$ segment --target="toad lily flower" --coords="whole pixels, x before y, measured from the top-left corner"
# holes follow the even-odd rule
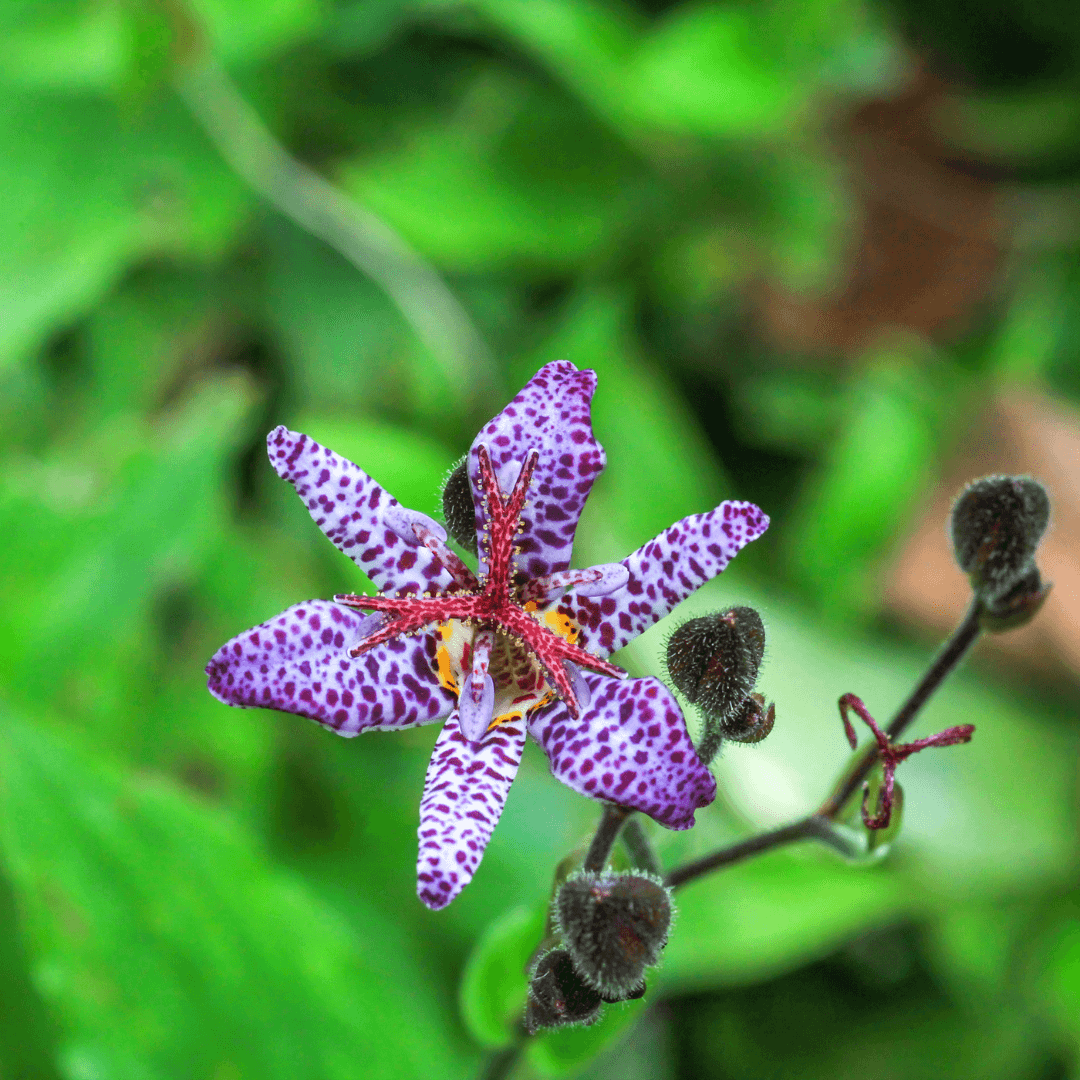
[[[673,694],[656,678],[630,679],[607,659],[725,567],[737,551],[764,532],[769,519],[750,502],[730,502],[680,521],[620,563],[570,570],[571,548],[581,510],[606,457],[591,431],[589,408],[596,375],[560,361],[543,368],[475,440],[467,457],[480,558],[477,576],[452,552],[441,524],[403,507],[359,468],[303,435],[279,427],[268,436],[269,458],[281,477],[291,482],[326,536],[365,571],[380,595],[344,595],[301,603],[223,645],[206,667],[210,691],[227,704],[296,712],[348,737],[370,730],[396,730],[446,719],[430,761],[420,809],[418,895],[432,909],[444,907],[471,880],[503,807],[529,732],[547,754],[554,776],[584,795],[641,810],[671,829],[685,829],[715,796],[715,781],[697,757]]]

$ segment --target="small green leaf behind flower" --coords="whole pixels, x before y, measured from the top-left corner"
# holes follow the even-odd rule
[[[532,955],[545,934],[548,907],[544,905],[533,909],[521,905],[505,912],[488,926],[475,945],[465,967],[460,990],[460,1002],[463,1019],[471,1035],[484,1046],[497,1049],[509,1045],[519,1034],[524,1013],[527,990],[526,969]]]

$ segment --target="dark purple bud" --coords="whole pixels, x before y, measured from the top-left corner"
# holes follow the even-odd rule
[[[462,548],[473,554],[477,553],[477,545],[474,501],[465,457],[454,467],[444,484],[442,494],[443,515],[448,533]]]
[[[972,586],[978,597],[989,604],[1012,590],[1020,580],[1030,573],[1036,548],[1048,524],[1050,505],[1047,493],[1040,483],[1030,477],[990,476],[972,482],[960,495],[953,506],[951,521],[951,533],[956,559],[962,570],[970,575]]]
[[[666,659],[669,678],[692,704],[697,705],[705,719],[705,732],[697,749],[700,759],[707,763],[714,757],[724,737],[744,741],[757,741],[771,731],[771,722],[765,723],[765,715],[773,716],[771,711],[758,719],[754,705],[747,703],[754,687],[764,652],[765,632],[760,616],[753,608],[740,606],[689,621],[677,629],[668,641]],[[757,738],[745,738],[754,732]]]
[[[644,978],[639,986],[629,993],[621,996],[615,996],[611,997],[601,994],[601,1000],[606,1003],[617,1003],[622,1001],[637,1000],[645,996],[647,987]]]
[[[758,743],[768,736],[774,726],[775,716],[775,705],[771,703],[767,706],[764,697],[757,693],[751,693],[735,715],[721,724],[721,729],[724,737],[730,740],[746,744]]]
[[[1043,584],[1039,570],[1034,567],[1003,595],[990,601],[984,601],[979,612],[979,625],[984,630],[995,633],[1003,632],[1023,626],[1033,618],[1041,608],[1051,590],[1051,584]]]
[[[567,879],[560,888],[555,901],[555,916],[566,947],[581,978],[608,1000],[624,1000],[638,996],[643,990],[645,968],[656,964],[667,940],[672,914],[671,892],[657,879],[641,874],[583,873]]]
[[[585,983],[575,969],[569,953],[565,949],[557,948],[545,953],[531,970],[525,1016],[525,1028],[530,1035],[541,1029],[590,1024],[597,1019],[602,1002],[600,994]]]
[[[764,650],[764,627],[756,611],[748,607],[735,607],[725,611],[691,620],[678,628],[671,636],[667,645],[667,666],[670,679],[689,701],[709,716],[726,717],[738,709],[754,687]]]

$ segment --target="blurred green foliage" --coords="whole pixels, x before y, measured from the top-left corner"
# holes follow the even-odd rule
[[[477,429],[540,364],[563,356],[600,374],[593,420],[610,462],[581,523],[578,564],[618,559],[676,519],[734,495],[763,505],[774,527],[686,609],[754,602],[770,629],[763,688],[778,703],[777,729],[764,748],[730,751],[716,765],[722,795],[689,835],[650,830],[667,865],[809,808],[844,764],[835,700],[854,690],[882,717],[902,699],[928,655],[880,617],[880,570],[981,403],[1001,385],[1042,385],[1080,401],[1080,112],[1080,20],[1068,3],[588,0],[9,0],[0,6],[0,674],[0,1077],[118,1080],[469,1076],[510,1039],[554,866],[589,834],[596,808],[557,784],[532,746],[476,880],[445,913],[428,913],[413,896],[417,806],[434,728],[345,742],[287,715],[226,709],[206,694],[202,665],[223,640],[299,600],[365,587],[265,463],[263,435],[279,422],[303,430],[355,460],[407,505],[435,514],[440,482]],[[687,888],[666,956],[644,1003],[611,1009],[600,1026],[535,1039],[518,1073],[604,1077],[1080,1078],[1080,923],[1076,906],[1076,689],[1011,685],[976,664],[933,701],[925,730],[976,721],[975,742],[904,766],[905,830],[885,859],[857,868],[817,850],[780,851]],[[891,333],[854,352],[796,356],[752,328],[758,286],[824,291],[844,281],[862,208],[832,130],[843,111],[898,92],[915,67],[912,48],[955,81],[938,133],[1032,206],[1009,260],[1009,281],[950,343]],[[261,198],[229,165],[175,87],[208,54],[218,58],[283,146],[388,224],[446,280],[498,359],[464,390],[379,285]],[[657,672],[663,623],[622,657],[636,670]]]

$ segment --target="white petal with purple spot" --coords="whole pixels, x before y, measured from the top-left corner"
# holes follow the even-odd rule
[[[557,361],[543,367],[508,405],[479,432],[470,449],[468,469],[477,508],[477,530],[481,540],[484,523],[477,448],[486,445],[500,483],[517,476],[526,454],[535,449],[540,455],[521,517],[522,527],[517,565],[529,578],[542,577],[567,568],[579,517],[593,483],[605,466],[605,453],[591,432],[590,403],[597,381],[594,371],[579,371],[568,361]]]
[[[563,598],[563,606],[582,629],[581,645],[604,658],[632,641],[708,581],[722,572],[739,550],[766,531],[770,519],[753,503],[727,500],[711,512],[689,516],[676,523],[622,561],[630,574],[626,584],[602,597],[591,598],[576,590]]]
[[[429,723],[447,716],[456,704],[454,695],[441,687],[434,674],[435,638],[430,634],[393,640],[352,660],[347,651],[361,639],[371,618],[329,601],[315,600],[293,606],[275,618],[240,634],[218,650],[207,666],[208,686],[216,698],[230,705],[278,709],[308,717],[347,737],[374,728],[393,730]]]
[[[431,589],[449,589],[453,584],[452,576],[406,525],[413,520],[442,528],[425,516],[405,509],[360,468],[306,436],[280,426],[267,437],[269,459],[280,476],[293,484],[317,525],[332,542],[362,569],[380,591],[421,594]]]
[[[446,722],[435,745],[428,769],[420,812],[417,896],[432,910],[447,906],[473,877],[501,812],[519,765],[525,741],[525,720],[520,719],[500,724],[488,731],[480,743],[473,745],[461,734],[456,711]]]
[[[590,705],[575,721],[561,702],[533,713],[528,730],[547,754],[555,777],[583,795],[638,809],[669,828],[680,830],[693,826],[695,810],[712,803],[716,792],[715,779],[695,753],[681,710],[669,690],[655,678],[616,680],[592,673],[582,673],[592,692]]]

